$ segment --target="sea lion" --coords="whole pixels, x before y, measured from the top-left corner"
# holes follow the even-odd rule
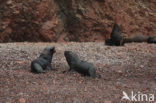
[[[139,34],[133,36],[132,37],[126,38],[125,37],[123,41],[124,45],[126,43],[138,42],[137,43],[145,42],[150,43],[156,43],[156,37],[150,37],[145,35]]]
[[[156,36],[154,37],[149,37],[147,40],[148,43],[156,43]]]
[[[115,46],[119,46],[123,45],[123,36],[119,27],[118,24],[115,23],[113,27],[112,31],[110,35],[110,39],[106,39],[105,43],[106,45]]]
[[[78,55],[70,51],[65,51],[64,54],[66,58],[66,60],[68,64],[70,67],[69,71],[76,71],[81,74],[92,77],[92,78],[99,77],[100,77],[100,75],[96,75],[96,72],[94,67],[93,64],[89,63],[85,61],[80,60],[78,57]]]
[[[147,42],[148,36],[140,34],[135,35],[133,36],[128,38],[124,38],[123,42],[125,43],[138,42],[138,43],[143,42]]]
[[[44,70],[52,70],[51,64],[53,55],[55,52],[55,47],[51,46],[52,47],[47,47],[44,49],[39,57],[31,62],[31,71],[35,73],[45,73],[46,71]]]

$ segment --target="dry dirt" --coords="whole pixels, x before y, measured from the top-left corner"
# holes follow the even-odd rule
[[[0,103],[133,103],[125,100],[121,100],[122,94],[122,90],[129,94],[133,91],[136,93],[139,92],[146,94],[154,94],[156,97],[156,81],[154,78],[156,75],[156,44],[139,43],[135,43],[127,44],[122,47],[113,47],[105,46],[103,42],[95,43],[91,42],[85,43],[73,43],[75,42],[67,43],[29,43],[1,43],[0,46]],[[68,72],[63,75],[62,71],[69,69],[63,54],[65,50],[71,50],[77,53],[80,58],[94,64],[97,71],[102,77],[99,79],[93,79],[89,77],[85,77],[75,72],[71,73]],[[57,51],[54,55],[52,63],[53,71],[49,71],[44,74],[34,74],[30,72],[30,65],[31,61],[39,56],[41,51],[47,46],[51,45],[55,46]],[[145,103],[144,101],[140,103]]]

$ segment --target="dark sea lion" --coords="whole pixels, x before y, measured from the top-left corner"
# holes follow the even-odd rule
[[[100,75],[96,75],[96,72],[94,67],[93,64],[89,63],[85,61],[80,60],[77,55],[77,54],[74,53],[70,51],[65,51],[64,54],[66,58],[67,62],[70,67],[69,71],[76,71],[81,74],[92,77],[92,78],[99,77],[100,77]]]
[[[140,34],[136,34],[138,35],[135,35],[131,37],[128,38],[124,38],[123,42],[126,43],[138,42],[139,43],[143,42],[147,42],[148,36]]]
[[[45,73],[46,71],[44,70],[52,70],[51,64],[53,55],[55,52],[55,47],[51,46],[52,47],[46,47],[42,52],[40,56],[36,59],[32,61],[31,66],[31,71],[35,73]]]
[[[156,36],[154,37],[149,37],[147,40],[148,43],[156,43]]]
[[[106,45],[115,46],[119,46],[123,45],[123,36],[119,27],[118,24],[115,23],[113,27],[112,31],[110,35],[110,39],[106,39],[105,43]]]

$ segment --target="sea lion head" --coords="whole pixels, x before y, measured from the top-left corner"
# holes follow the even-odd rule
[[[50,47],[46,47],[42,52],[40,56],[41,57],[47,58],[51,59],[53,55],[56,51],[55,52],[55,47],[53,46],[48,46]]]
[[[73,53],[70,51],[65,51],[64,53],[65,57],[69,56]]]
[[[46,47],[43,51],[43,53],[48,54],[52,54],[56,52],[55,49],[55,47],[53,46],[48,46],[50,47]]]
[[[54,46],[50,46],[52,47],[49,47],[51,53],[55,53],[56,51]]]
[[[121,32],[120,28],[116,22],[113,27],[113,30],[111,31],[116,32],[114,31],[118,32]]]

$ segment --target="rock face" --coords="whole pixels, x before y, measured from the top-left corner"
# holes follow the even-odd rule
[[[25,41],[29,41],[33,42],[40,41],[52,41],[56,42],[65,41],[102,41],[110,35],[112,28],[114,23],[118,23],[125,37],[126,36],[135,35],[135,33],[139,33],[152,36],[156,35],[156,0],[131,0],[127,1],[121,0],[1,0],[0,3],[0,42],[9,42],[18,41],[16,42]]]

